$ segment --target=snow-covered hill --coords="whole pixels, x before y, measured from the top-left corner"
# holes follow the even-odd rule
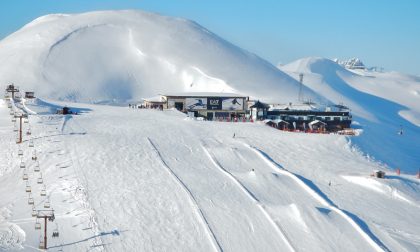
[[[354,115],[355,122],[352,127],[361,127],[364,133],[360,136],[352,139],[365,153],[389,165],[393,168],[401,168],[404,172],[416,173],[420,166],[420,78],[396,73],[383,73],[360,70],[347,70],[329,59],[312,57],[298,60],[280,68],[295,78],[299,79],[299,72],[304,74],[304,84],[335,103],[341,102],[350,107]],[[397,134],[402,126],[403,131],[402,135]]]
[[[291,94],[296,96],[298,92],[297,82],[263,59],[237,47],[191,21],[138,11],[104,11],[72,15],[51,15],[40,17],[0,42],[0,83],[14,83],[25,90],[36,90],[39,96],[57,99],[101,103],[122,103],[162,93],[186,91],[209,91],[242,93],[267,100],[289,100]]]

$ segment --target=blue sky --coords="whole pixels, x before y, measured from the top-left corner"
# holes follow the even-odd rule
[[[341,1],[337,0],[241,0],[210,0],[206,1],[194,0],[60,0],[0,0],[0,38],[3,38],[39,16],[51,13],[74,13],[95,10],[120,9],[141,9],[172,16],[178,16],[193,20],[231,42],[266,59],[274,64],[287,63],[299,58],[311,56],[320,56],[330,58],[340,58],[359,57],[369,66],[381,66],[385,69],[420,75],[420,1],[414,0],[364,0]]]

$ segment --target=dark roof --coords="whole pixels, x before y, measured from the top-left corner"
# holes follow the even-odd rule
[[[254,105],[250,106],[250,108],[254,108],[265,109],[267,109],[271,107],[267,104],[263,103],[258,100]]]

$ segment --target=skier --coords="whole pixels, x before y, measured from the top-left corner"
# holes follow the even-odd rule
[[[235,138],[235,132],[233,135],[233,138]]]

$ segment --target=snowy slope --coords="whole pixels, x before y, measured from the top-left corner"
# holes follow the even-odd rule
[[[289,100],[291,94],[296,97],[298,90],[297,82],[263,59],[231,44],[192,21],[139,11],[102,11],[71,15],[63,15],[59,14],[40,17],[0,42],[0,83],[14,83],[25,90],[37,90],[37,95],[54,99],[100,103],[122,103],[163,93],[187,91],[208,91],[241,93],[267,100]]]
[[[193,121],[176,111],[133,110],[127,108],[92,105],[72,104],[81,114],[77,116],[64,116],[51,114],[55,105],[38,100],[23,108],[38,113],[29,117],[29,124],[33,133],[34,148],[28,147],[28,136],[22,146],[36,205],[42,208],[45,197],[39,197],[39,186],[33,183],[39,173],[33,172],[34,162],[30,159],[33,148],[39,153],[39,161],[52,207],[56,210],[57,220],[50,225],[49,237],[54,227],[60,231],[60,239],[50,238],[50,250],[75,251],[91,250],[122,251],[417,251],[420,247],[420,230],[417,224],[420,220],[420,182],[411,176],[395,176],[391,171],[386,181],[368,177],[373,169],[385,169],[379,164],[367,159],[341,135],[319,135],[282,132],[257,123],[237,123]],[[0,249],[11,249],[21,247],[30,252],[38,243],[41,232],[34,230],[34,218],[30,217],[31,209],[27,201],[15,137],[6,105],[2,102],[0,106],[0,143],[3,157],[0,180],[0,215],[2,219],[0,227]]]
[[[352,127],[361,127],[364,133],[359,137],[351,139],[366,153],[394,168],[401,168],[404,172],[414,173],[418,171],[420,164],[420,127],[418,123],[420,119],[420,97],[418,93],[420,89],[420,80],[415,77],[394,73],[380,73],[360,71],[348,71],[333,61],[322,58],[304,58],[281,67],[283,71],[298,79],[299,73],[304,73],[304,84],[322,94],[330,100],[336,103],[342,102],[351,108],[355,122]],[[402,125],[403,135],[396,134]]]

